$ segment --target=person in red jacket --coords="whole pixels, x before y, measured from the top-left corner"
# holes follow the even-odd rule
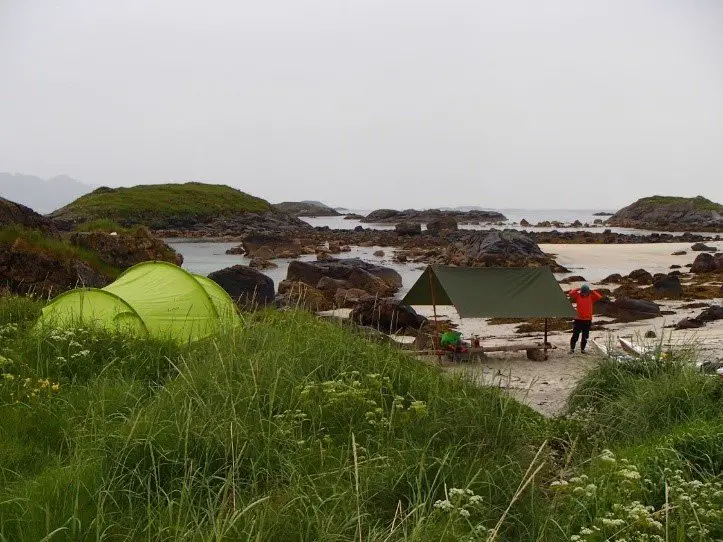
[[[592,322],[593,310],[593,304],[604,297],[597,291],[591,290],[588,284],[584,284],[578,289],[574,289],[568,292],[568,297],[576,304],[577,316],[574,321],[573,333],[570,342],[570,353],[574,353],[576,344],[581,334],[582,336],[580,347],[580,351],[584,354]]]

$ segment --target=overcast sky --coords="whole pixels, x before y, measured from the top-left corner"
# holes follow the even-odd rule
[[[226,1],[152,0],[0,0],[0,170],[51,177],[62,172],[92,185],[123,185],[193,180],[229,184],[273,201],[311,199],[353,208],[468,205],[539,208],[614,208],[648,194],[704,195],[723,203],[723,0],[466,0],[230,0]]]

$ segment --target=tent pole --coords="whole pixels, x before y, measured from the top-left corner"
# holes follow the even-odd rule
[[[547,354],[548,334],[548,320],[549,319],[545,318],[544,323],[544,340],[543,344],[544,352],[544,359],[547,360],[548,358]]]
[[[438,354],[438,360],[441,364],[441,357],[439,339],[439,326],[437,317],[436,306],[436,301],[434,285],[433,278],[432,268],[433,267],[429,266],[428,271],[433,310],[433,314],[435,325],[435,337],[433,341],[433,344]]]

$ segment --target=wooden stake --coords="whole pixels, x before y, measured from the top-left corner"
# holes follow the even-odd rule
[[[548,358],[547,352],[548,336],[548,320],[549,319],[545,318],[544,323],[544,337],[543,341],[544,355],[544,359],[547,360]]]
[[[435,347],[435,350],[437,350],[438,360],[441,364],[441,355],[439,339],[439,326],[437,317],[436,306],[436,300],[432,268],[433,267],[429,266],[428,271],[430,287],[433,309],[433,314],[435,325],[435,337],[433,343]]]

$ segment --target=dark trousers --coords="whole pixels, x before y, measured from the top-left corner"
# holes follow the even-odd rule
[[[585,351],[586,346],[592,322],[589,320],[583,320],[575,319],[574,324],[572,336],[570,342],[570,346],[571,350],[574,350],[580,334],[582,334],[581,345],[581,351]]]

